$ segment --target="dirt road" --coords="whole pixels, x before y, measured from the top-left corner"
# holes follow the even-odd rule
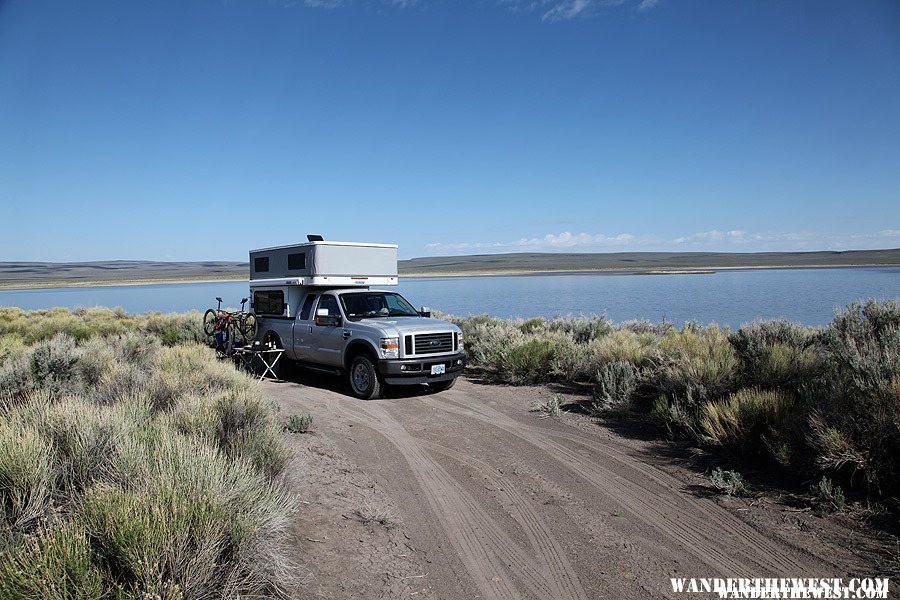
[[[300,373],[298,382],[264,383],[266,393],[279,404],[284,415],[309,412],[315,417],[312,433],[288,436],[296,457],[288,469],[303,505],[294,527],[296,559],[305,571],[304,594],[319,598],[546,598],[569,599],[670,597],[670,577],[805,576],[861,576],[872,572],[864,558],[866,534],[765,499],[724,498],[710,494],[707,477],[673,459],[664,444],[619,434],[578,413],[543,419],[533,408],[552,393],[545,388],[499,388],[461,379],[452,390],[435,395],[404,395],[366,403],[347,396],[337,379],[312,380]]]

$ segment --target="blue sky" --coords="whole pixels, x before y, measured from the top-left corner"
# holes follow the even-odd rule
[[[82,0],[0,0],[0,260],[246,259],[247,248],[294,242],[312,231],[334,239],[400,243],[402,256],[521,251],[720,250],[735,251],[900,247],[900,3],[867,1],[579,0],[297,0]]]

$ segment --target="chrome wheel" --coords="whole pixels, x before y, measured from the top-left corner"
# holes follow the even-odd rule
[[[360,362],[354,365],[352,376],[353,383],[356,393],[364,394],[369,390],[370,384],[370,376],[366,365]]]
[[[354,395],[362,399],[373,399],[381,397],[383,384],[377,370],[375,362],[365,355],[358,355],[352,359],[347,372],[350,388]]]

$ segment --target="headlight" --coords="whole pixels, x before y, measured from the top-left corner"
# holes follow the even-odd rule
[[[383,358],[399,358],[399,337],[380,338],[380,344]]]
[[[458,351],[463,351],[464,347],[463,333],[461,331],[456,334],[457,343],[456,347]]]

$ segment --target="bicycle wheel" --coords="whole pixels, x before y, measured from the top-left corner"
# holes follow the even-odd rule
[[[238,329],[245,343],[250,343],[255,339],[258,332],[258,324],[256,316],[253,314],[244,314],[240,321]]]
[[[204,333],[208,336],[212,336],[215,334],[217,322],[217,318],[216,311],[212,309],[208,309],[205,313],[203,319],[203,329]]]

